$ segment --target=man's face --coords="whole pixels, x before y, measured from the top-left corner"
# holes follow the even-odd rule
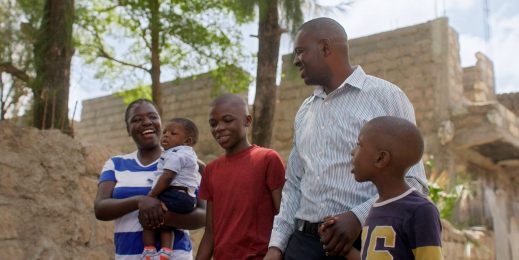
[[[294,47],[294,59],[293,64],[299,69],[301,78],[303,79],[306,85],[323,85],[325,81],[323,80],[328,76],[325,69],[327,65],[324,60],[323,53],[320,48],[318,39],[310,33],[300,30],[296,36]]]

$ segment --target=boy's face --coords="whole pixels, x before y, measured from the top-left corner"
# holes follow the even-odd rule
[[[244,108],[238,105],[228,102],[230,103],[223,103],[215,105],[210,111],[209,122],[212,135],[221,147],[224,148],[227,154],[232,154],[235,152],[240,151],[243,147],[247,145],[246,134],[246,129],[252,121],[251,116],[246,114],[246,112]]]
[[[176,123],[171,122],[167,123],[163,131],[163,134],[161,140],[161,145],[162,145],[164,149],[169,149],[177,146],[184,145],[188,144],[189,139],[183,126],[183,125]]]
[[[371,181],[376,170],[374,166],[378,156],[378,152],[374,144],[373,135],[371,135],[363,128],[359,135],[357,146],[352,152],[352,165],[353,167],[351,172],[354,174],[356,181],[360,182]]]

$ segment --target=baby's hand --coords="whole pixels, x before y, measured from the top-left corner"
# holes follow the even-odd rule
[[[168,209],[166,205],[162,202],[161,201],[161,206],[163,211],[166,212],[168,211]]]
[[[337,218],[338,217],[332,216],[327,216],[329,217],[325,217],[322,224],[319,227],[319,233],[321,237],[324,233],[325,233],[327,228],[332,226],[334,225]]]

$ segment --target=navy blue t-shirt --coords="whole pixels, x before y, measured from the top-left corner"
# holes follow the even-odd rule
[[[410,189],[401,195],[379,203],[375,203],[370,211],[362,231],[362,245],[361,258],[370,260],[393,259],[443,259],[441,248],[441,224],[438,211],[434,204],[413,189]]]

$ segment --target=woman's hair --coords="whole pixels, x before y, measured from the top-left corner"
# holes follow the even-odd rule
[[[135,106],[142,103],[146,103],[150,104],[158,111],[157,105],[152,101],[148,99],[143,98],[139,98],[131,102],[126,108],[125,113],[125,118],[124,116],[126,127],[128,128],[129,125],[128,122],[130,110]]]
[[[168,121],[168,122],[182,125],[186,132],[187,136],[192,138],[192,145],[194,145],[197,143],[199,134],[198,129],[195,123],[188,119],[184,118],[173,118]]]

